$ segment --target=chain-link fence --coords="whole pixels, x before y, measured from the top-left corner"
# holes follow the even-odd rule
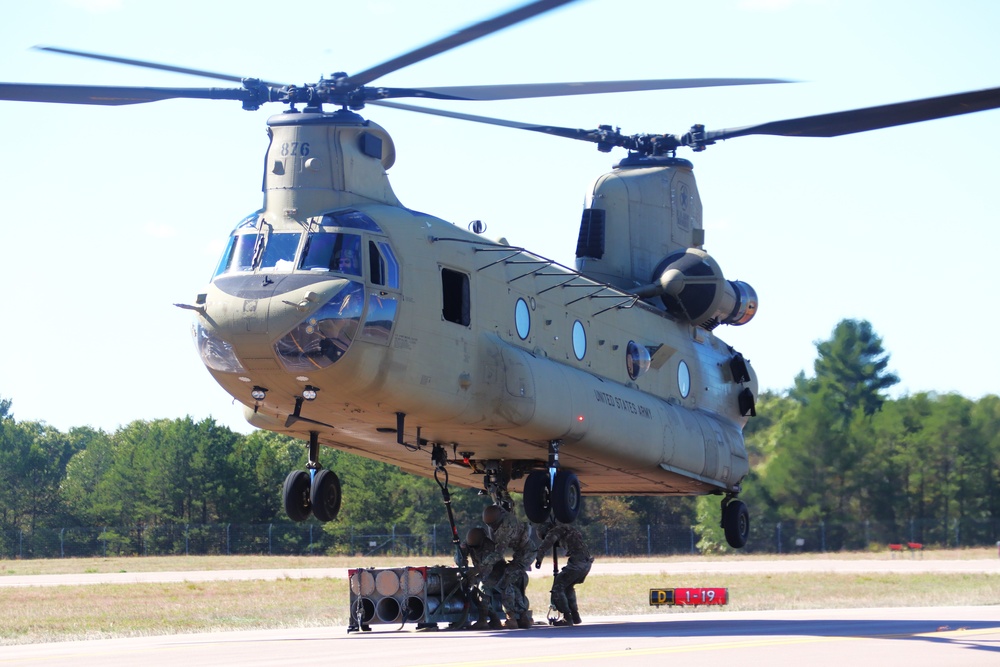
[[[1000,543],[1000,519],[938,518],[904,520],[890,523],[871,521],[855,523],[819,522],[780,522],[768,525],[754,525],[746,548],[751,551],[781,553],[873,550],[892,544],[916,543],[932,548],[952,548],[994,546]]]
[[[436,556],[448,558],[455,552],[449,524],[432,525],[424,531],[402,526],[388,526],[377,531],[325,530],[321,524],[312,521],[301,523],[237,524],[175,524],[48,528],[0,531],[0,559],[177,555],[325,555],[330,554],[363,555]],[[933,519],[908,521],[892,525],[874,522],[848,523],[753,523],[746,552],[764,553],[833,552],[845,550],[887,549],[889,544],[921,543],[927,548],[993,546],[1000,541],[1000,519]],[[580,526],[593,553],[598,556],[644,556],[698,554],[699,535],[693,527],[678,525],[634,525],[624,529],[594,524]]]
[[[319,524],[274,523],[261,525],[241,524],[172,524],[65,528],[6,531],[0,534],[0,558],[114,557],[119,556],[267,554],[274,555],[302,555],[326,553],[335,545]]]

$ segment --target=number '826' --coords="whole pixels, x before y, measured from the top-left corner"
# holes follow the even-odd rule
[[[308,156],[310,150],[308,142],[284,142],[281,146],[281,156]]]

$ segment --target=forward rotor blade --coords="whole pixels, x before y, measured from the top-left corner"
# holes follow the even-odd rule
[[[544,83],[414,88],[410,89],[394,88],[382,89],[388,98],[405,97],[416,97],[433,99],[483,101],[626,92],[709,87],[783,83],[792,83],[790,80],[764,78],[703,78],[699,79],[677,79]]]
[[[348,83],[361,86],[389,73],[393,72],[491,34],[575,0],[538,0],[531,3],[471,26],[431,43],[351,76],[346,79]]]
[[[251,92],[243,88],[165,88],[42,84],[0,83],[0,100],[34,102],[100,105],[107,105],[111,106],[137,104],[179,98],[246,100]]]
[[[600,142],[596,131],[535,124],[476,115],[449,111],[394,102],[377,100],[368,102],[369,104],[402,110],[468,121],[542,133],[585,141]]]
[[[879,106],[784,120],[774,121],[756,125],[705,132],[705,143],[748,135],[801,136],[808,137],[833,137],[993,109],[1000,108],[1000,87],[982,90]]]
[[[141,60],[130,59],[107,55],[48,46],[35,46],[34,49],[55,53],[110,62],[145,68],[197,76],[240,83],[246,78],[237,76],[201,70],[181,67]],[[262,81],[264,85],[271,87],[283,87],[285,84]]]

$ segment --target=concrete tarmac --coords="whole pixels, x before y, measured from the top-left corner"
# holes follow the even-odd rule
[[[487,666],[567,664],[572,665],[658,665],[678,661],[731,666],[793,664],[839,667],[887,666],[924,667],[1000,665],[1000,602],[995,606],[812,610],[749,612],[710,611],[688,612],[672,607],[650,615],[588,617],[580,627],[562,628],[539,625],[527,630],[479,631],[416,631],[413,626],[375,625],[372,632],[347,634],[345,627],[226,632],[6,646],[0,646],[0,665],[72,665],[76,667],[126,665],[195,667],[199,665],[351,664],[449,667],[455,665]],[[843,559],[765,560],[735,558],[715,561],[595,563],[592,575],[717,573],[816,572],[960,572],[970,574],[1000,574],[1000,560]],[[50,575],[0,577],[0,587],[257,579],[347,577],[345,567],[261,570]],[[544,568],[531,576],[548,574]]]
[[[347,634],[344,628],[228,632],[0,647],[0,665],[71,665],[75,667],[131,665],[193,667],[207,665],[353,664],[450,667],[460,665],[480,667],[511,665],[662,665],[676,662],[736,666],[797,664],[834,667],[877,665],[915,667],[1000,665],[1000,607],[937,607],[915,608],[679,613],[665,610],[664,615],[586,618],[584,625],[570,628],[539,626],[525,630],[481,631],[400,631],[382,625],[372,632]]]

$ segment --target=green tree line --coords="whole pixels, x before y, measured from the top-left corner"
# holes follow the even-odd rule
[[[819,528],[827,549],[865,548],[873,544],[914,542],[941,545],[992,544],[1000,538],[1000,397],[991,394],[975,400],[954,394],[919,393],[889,400],[884,392],[899,381],[889,370],[889,357],[869,321],[844,320],[835,327],[831,339],[818,343],[813,377],[800,374],[786,393],[764,393],[757,402],[757,415],[744,430],[752,469],[741,498],[750,505],[755,521],[749,546],[773,549],[779,524],[784,528],[784,549],[794,550],[796,538],[804,538],[814,550]],[[721,533],[701,521],[704,549],[723,549]],[[706,514],[707,500],[699,501],[699,516]]]
[[[864,548],[873,543],[913,540],[941,544],[992,544],[1000,531],[1000,398],[992,394],[975,400],[952,394],[917,394],[889,400],[885,392],[899,380],[888,370],[889,357],[869,322],[844,319],[828,340],[818,343],[813,376],[799,375],[786,392],[762,394],[745,432],[752,470],[740,497],[750,505],[753,526],[747,550],[821,549]],[[41,422],[15,420],[12,399],[0,399],[0,537],[75,526],[112,526],[103,540],[134,545],[141,532],[167,525],[264,524],[285,522],[280,490],[287,472],[305,466],[305,445],[300,441],[263,430],[245,436],[207,419],[197,422],[189,418],[133,422],[110,433],[81,426],[64,433]],[[393,525],[401,533],[423,534],[447,523],[440,487],[435,482],[362,457],[325,448],[320,452],[323,465],[336,471],[342,480],[344,501],[339,520],[322,526],[328,550],[346,550],[350,534],[380,532]],[[682,550],[692,528],[703,551],[725,550],[719,522],[719,498],[587,497],[579,523],[599,552],[613,540],[616,551],[642,553],[651,546],[650,535],[673,529],[671,550]],[[486,500],[473,489],[452,488],[453,507],[461,533],[477,523]]]

